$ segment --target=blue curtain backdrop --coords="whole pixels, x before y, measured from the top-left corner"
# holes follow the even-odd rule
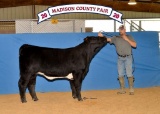
[[[46,47],[59,48],[64,48],[73,47],[81,43],[86,36],[97,36],[97,33],[50,33],[48,34],[1,34],[0,37],[0,94],[5,94],[18,93],[19,91],[18,87],[19,73],[19,49],[21,45],[25,44],[29,44]],[[135,78],[135,87],[138,88],[145,87],[160,86],[160,69],[159,46],[158,32],[129,32],[129,34],[133,36],[137,43],[137,48],[133,50],[134,62],[135,70],[134,74]],[[111,89],[115,89],[119,88],[119,84],[117,80],[117,56],[114,45],[107,44],[93,59],[90,65],[90,69],[82,85],[82,90],[96,90]],[[58,80],[50,82],[43,78],[38,76],[37,79],[36,91],[40,92],[59,91],[71,91],[70,86],[68,80]],[[119,33],[111,33],[110,34],[116,35]],[[128,82],[126,77],[126,83],[128,87]]]

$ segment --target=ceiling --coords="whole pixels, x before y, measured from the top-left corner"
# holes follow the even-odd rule
[[[56,6],[60,5],[75,4],[92,4],[105,6],[113,8],[114,10],[127,11],[145,12],[156,13],[160,13],[160,0],[136,0],[137,4],[135,5],[128,5],[129,0],[0,0],[0,8],[13,7],[20,6],[35,5],[39,5]]]

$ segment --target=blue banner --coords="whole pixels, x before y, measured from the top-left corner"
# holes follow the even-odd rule
[[[0,34],[0,90],[0,94],[19,93],[18,85],[19,75],[20,77],[19,70],[19,49],[21,45],[26,44],[36,45],[38,46],[56,48],[66,48],[73,47],[83,42],[83,39],[87,36],[97,36],[97,33],[52,33],[48,34]],[[130,32],[126,34],[132,35],[137,43],[137,49],[133,49],[133,53],[135,70],[134,74],[135,80],[134,86],[137,88],[157,86],[160,86],[160,66],[159,45],[158,32]],[[115,46],[108,43],[93,59],[91,62],[88,73],[82,84],[82,90],[96,90],[115,89],[119,89],[119,83],[117,80],[117,55],[115,50]],[[70,86],[68,81],[66,80],[47,81],[44,77],[37,76],[37,80],[36,91],[38,92],[61,91],[71,91]],[[127,88],[128,81],[125,77],[126,85]],[[110,33],[113,35],[117,35],[119,33]]]

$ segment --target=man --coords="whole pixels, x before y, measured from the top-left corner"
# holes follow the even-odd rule
[[[136,48],[136,43],[132,36],[126,34],[126,30],[124,25],[121,25],[119,28],[119,34],[120,34],[119,36],[115,36],[111,38],[107,38],[107,41],[111,43],[109,44],[114,44],[116,48],[116,50],[118,57],[118,64],[117,62],[118,70],[118,78],[120,85],[120,91],[116,93],[119,94],[124,94],[126,93],[125,88],[125,83],[124,78],[125,72],[128,78],[129,88],[129,95],[134,95],[134,90],[133,86],[134,78],[132,72],[132,59],[133,61],[132,54],[132,47]],[[103,37],[103,35],[100,31],[98,34],[98,36]]]

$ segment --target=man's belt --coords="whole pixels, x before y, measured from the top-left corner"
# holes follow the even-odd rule
[[[118,56],[122,57],[126,57],[131,55],[133,54],[127,55],[119,55],[118,53]]]

